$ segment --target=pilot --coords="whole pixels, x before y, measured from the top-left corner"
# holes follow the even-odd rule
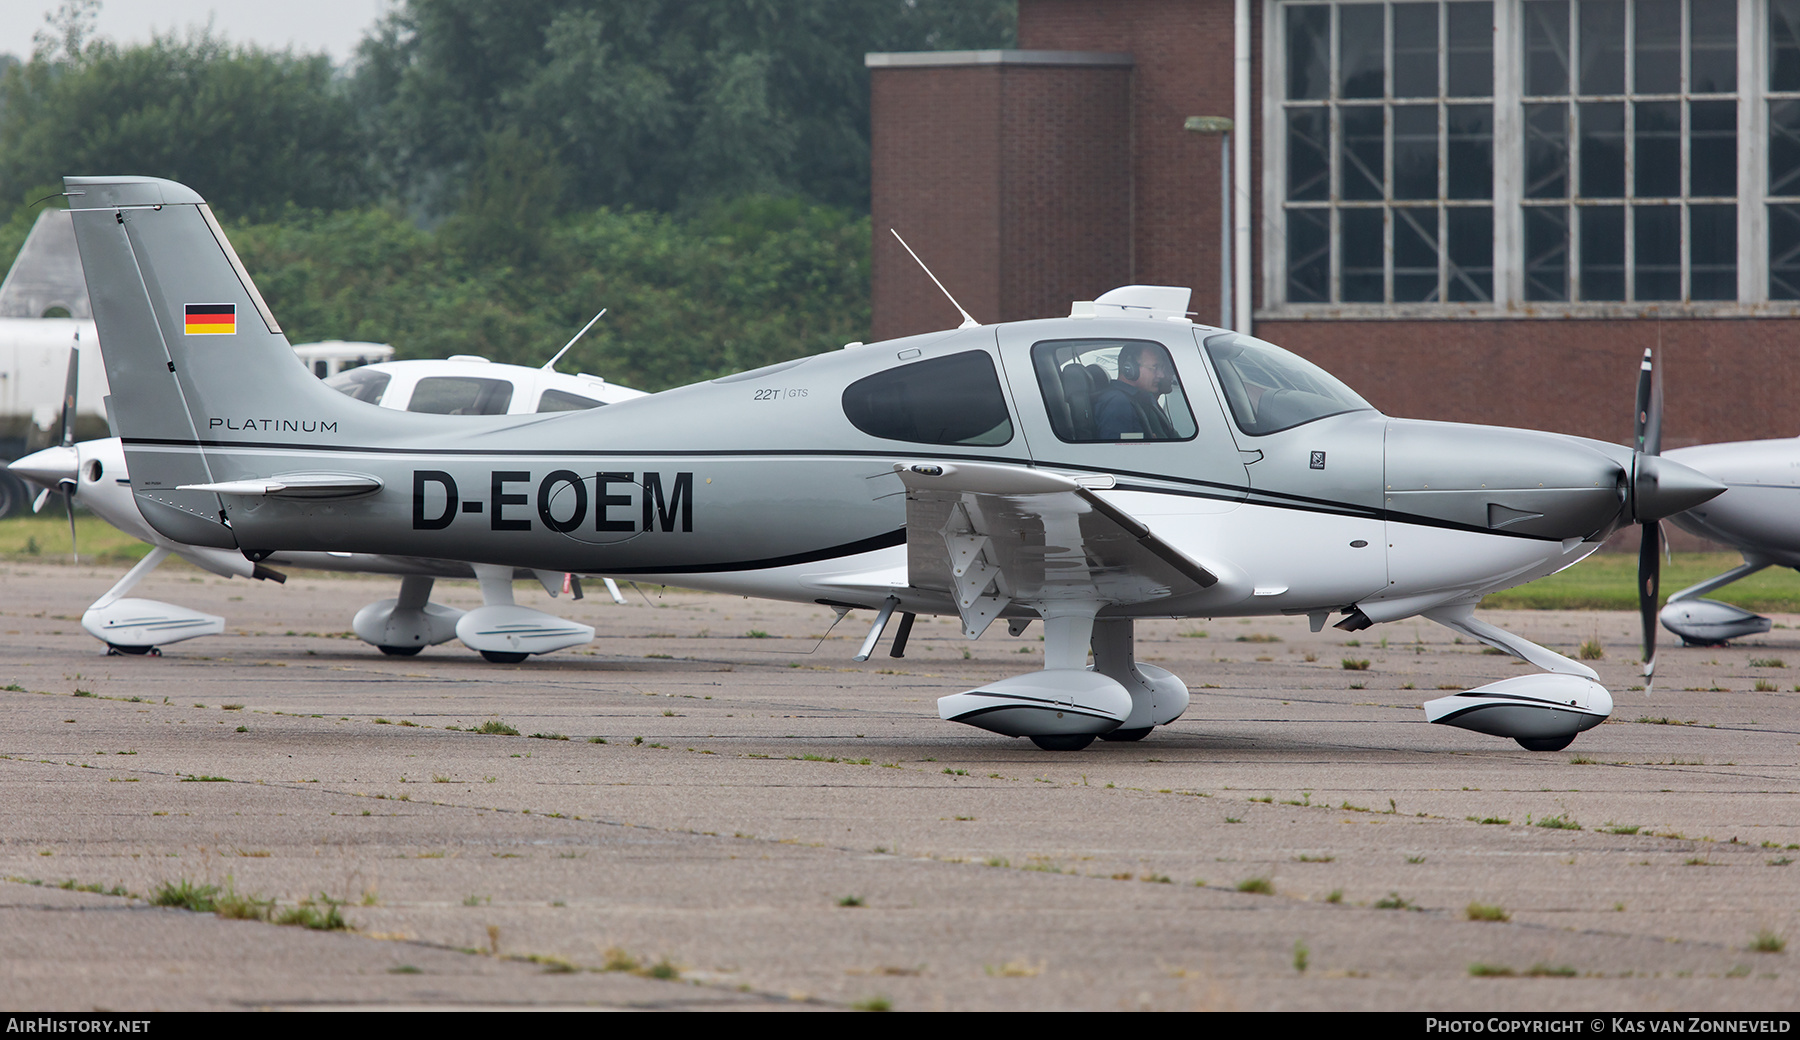
[[[1157,398],[1172,391],[1174,386],[1173,366],[1163,351],[1151,344],[1129,343],[1120,350],[1118,357],[1118,376],[1094,400],[1094,418],[1098,438],[1103,441],[1177,439],[1177,434]]]

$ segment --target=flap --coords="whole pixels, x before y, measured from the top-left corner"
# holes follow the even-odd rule
[[[906,486],[909,582],[911,587],[950,594],[963,614],[966,631],[978,632],[1012,601],[1041,610],[1048,604],[1082,602],[1100,606],[1142,603],[1208,589],[1218,583],[1217,575],[1075,480],[1043,470],[997,463],[897,463],[894,469]]]

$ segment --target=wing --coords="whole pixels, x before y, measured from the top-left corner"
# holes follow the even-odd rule
[[[902,463],[894,466],[906,488],[909,586],[948,595],[960,610],[966,634],[972,639],[1014,602],[1042,611],[1061,603],[1097,606],[1137,604],[1204,591],[1219,583],[1218,575],[1076,481],[1044,470],[985,463]]]

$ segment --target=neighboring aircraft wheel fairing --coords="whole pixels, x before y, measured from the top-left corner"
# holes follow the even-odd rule
[[[501,652],[482,650],[480,655],[489,662],[499,664],[514,664],[524,662],[530,655],[523,652]]]
[[[1720,645],[1730,640],[1771,631],[1771,619],[1732,605],[1707,599],[1693,599],[1669,602],[1659,614],[1662,625],[1690,645]]]
[[[1571,734],[1565,737],[1543,738],[1517,737],[1516,742],[1525,750],[1537,752],[1551,752],[1563,750],[1569,746],[1575,736]]]
[[[83,629],[109,646],[129,653],[143,653],[156,646],[202,636],[223,634],[225,623],[222,617],[154,600],[123,598],[101,607],[87,609],[81,620]]]
[[[593,627],[515,604],[494,604],[473,609],[462,616],[455,624],[455,635],[466,645],[491,660],[496,660],[493,653],[522,660],[526,655],[547,653],[590,642],[596,633]]]
[[[1079,751],[1089,746],[1095,738],[1091,735],[1038,735],[1030,738],[1036,746],[1044,750],[1055,751]]]
[[[1119,742],[1138,741],[1149,735],[1153,727],[1144,727],[1142,728],[1126,729],[1122,728],[1100,735],[1102,740]]]
[[[440,604],[428,602],[421,608],[400,607],[398,598],[376,601],[361,608],[353,618],[352,629],[359,639],[383,649],[383,653],[393,653],[387,648],[422,647],[448,641],[456,636],[456,626],[464,612]]]
[[[1082,669],[1050,669],[1007,678],[977,689],[938,698],[940,717],[1009,736],[1048,737],[1095,736],[1116,730],[1132,711],[1132,697],[1116,680]]]
[[[422,652],[423,646],[397,646],[381,645],[377,647],[384,655],[393,656],[414,656]]]

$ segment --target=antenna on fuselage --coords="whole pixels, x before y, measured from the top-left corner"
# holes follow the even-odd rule
[[[903,247],[963,317],[964,321],[958,328],[970,328],[982,326],[956,300],[904,240],[895,229],[890,228],[890,231]]]
[[[602,308],[575,336],[548,361],[542,366],[541,371],[554,371],[554,366],[559,359],[607,312],[607,308]]]

